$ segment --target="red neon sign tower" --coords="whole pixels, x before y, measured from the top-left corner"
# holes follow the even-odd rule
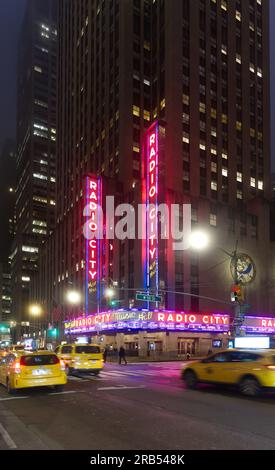
[[[97,311],[100,305],[101,285],[101,228],[102,186],[101,178],[91,175],[87,175],[85,178],[85,215],[89,217],[85,231],[86,243],[85,284],[85,312],[87,316],[90,312],[90,299],[93,298],[93,305],[97,304]]]
[[[157,120],[151,126],[146,133],[144,147],[144,159],[145,179],[146,191],[145,189],[146,199],[146,238],[145,273],[144,282],[146,289],[153,290],[157,295],[159,287],[159,259],[158,220],[158,205],[159,183],[159,128]]]

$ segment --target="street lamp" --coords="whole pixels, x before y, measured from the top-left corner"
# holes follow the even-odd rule
[[[29,307],[29,314],[32,316],[37,317],[41,315],[42,313],[42,307],[40,305],[36,304],[31,304]]]
[[[115,295],[115,290],[110,287],[106,289],[104,293],[104,296],[107,298],[111,300]]]
[[[210,243],[209,237],[207,233],[201,230],[197,230],[192,232],[191,231],[190,240],[189,238],[190,246],[191,248],[197,251],[201,251],[205,249],[209,246],[209,241]]]
[[[71,291],[67,291],[66,296],[66,300],[67,300],[69,304],[75,305],[79,305],[81,302],[81,295],[78,291],[74,290],[69,290]]]

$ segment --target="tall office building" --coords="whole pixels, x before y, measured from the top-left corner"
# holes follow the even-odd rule
[[[202,299],[207,296],[230,302],[230,291],[233,281],[230,271],[230,257],[220,250],[233,251],[238,240],[238,250],[251,256],[257,267],[256,279],[246,290],[246,299],[251,305],[252,313],[272,311],[272,294],[263,298],[261,289],[271,277],[269,231],[270,171],[269,81],[269,2],[265,0],[108,0],[87,1],[59,0],[58,152],[57,173],[57,230],[52,245],[53,254],[49,263],[48,279],[51,285],[51,294],[47,298],[63,308],[64,293],[70,285],[85,291],[85,242],[83,236],[84,175],[91,173],[102,177],[103,194],[114,194],[118,202],[141,203],[144,172],[143,140],[146,131],[154,120],[161,122],[162,146],[159,164],[161,173],[161,193],[164,201],[192,204],[192,226],[208,231],[212,243],[206,253],[174,252],[169,241],[159,253],[159,284],[163,290],[176,291],[193,295],[166,294],[165,306],[170,309],[232,311],[228,305]],[[104,260],[101,274],[104,285],[115,279],[121,288],[138,290],[144,287],[144,268],[142,258],[142,242],[137,239],[113,243],[104,242],[102,250]],[[133,294],[120,290],[120,301],[133,303]],[[98,305],[91,308],[94,313]]]
[[[17,125],[16,194],[16,234],[11,256],[12,266],[12,278],[13,316],[15,321],[26,320],[28,313],[29,291],[31,282],[38,267],[38,261],[39,251],[44,241],[53,231],[55,220],[56,144],[56,101],[57,27],[57,2],[53,0],[28,0],[18,48],[18,121]]]
[[[0,262],[4,263],[8,263],[9,256],[10,254],[12,241],[14,236],[14,221],[15,189],[15,180],[16,182],[15,171],[16,160],[15,151],[15,143],[11,140],[7,140],[3,146],[0,161],[0,212],[1,220],[0,243]]]

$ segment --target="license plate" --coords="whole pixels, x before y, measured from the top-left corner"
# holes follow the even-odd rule
[[[96,360],[91,360],[92,363],[96,363],[98,361]]]
[[[42,369],[36,369],[38,370],[34,370],[32,371],[32,375],[37,376],[44,376],[49,374],[50,372],[48,370]]]

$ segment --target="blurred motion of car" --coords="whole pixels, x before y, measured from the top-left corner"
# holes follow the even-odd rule
[[[25,347],[25,345],[23,344],[15,344],[17,345],[12,345],[8,347],[8,350],[11,352],[24,351]]]
[[[181,371],[181,375],[188,388],[195,389],[199,383],[220,384],[234,386],[238,388],[241,393],[247,396],[258,396],[263,391],[275,391],[275,350],[253,350],[234,349],[219,352],[201,360],[184,365]]]
[[[66,365],[66,369],[67,373],[78,372],[87,372],[92,373],[97,376],[103,368],[104,364],[103,355],[100,346],[91,344],[65,344],[57,347],[55,351],[58,356],[64,361]]]
[[[67,376],[65,370],[65,364],[58,358],[56,354],[46,351],[35,352],[23,351],[17,351],[15,352],[10,352],[5,356],[0,356],[0,383],[7,387],[8,393],[15,393],[18,389],[35,387],[52,386],[54,387],[56,391],[62,391],[67,381]]]

